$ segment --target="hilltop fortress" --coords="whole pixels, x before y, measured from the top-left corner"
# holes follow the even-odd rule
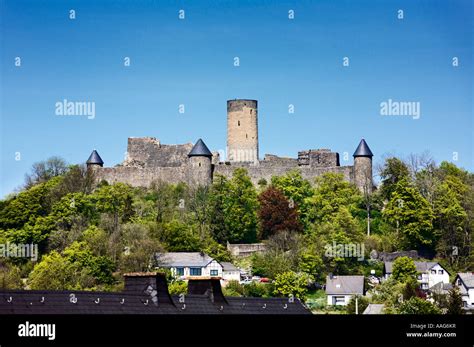
[[[373,155],[365,140],[361,140],[354,154],[354,166],[340,166],[339,154],[328,149],[312,149],[298,152],[298,158],[287,158],[266,153],[263,160],[259,160],[258,125],[258,109],[256,100],[237,99],[227,101],[227,158],[225,162],[220,161],[219,153],[210,151],[201,138],[194,145],[190,143],[185,144],[171,145],[162,144],[159,140],[153,137],[128,138],[127,156],[124,162],[113,167],[103,167],[103,161],[95,149],[87,161],[87,166],[94,171],[98,180],[105,180],[110,183],[120,182],[127,183],[133,186],[148,186],[154,181],[162,181],[170,183],[184,182],[193,185],[209,185],[217,173],[230,178],[235,168],[245,168],[254,184],[258,183],[262,178],[269,182],[272,176],[279,176],[297,168],[301,172],[303,177],[314,183],[314,178],[328,172],[341,173],[347,181],[354,183],[362,191],[371,192],[373,188],[372,171],[372,159]]]

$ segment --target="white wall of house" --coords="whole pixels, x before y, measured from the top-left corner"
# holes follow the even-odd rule
[[[218,262],[216,260],[212,260],[204,269],[203,267],[203,276],[217,276],[222,277],[223,269],[222,265]]]
[[[468,290],[468,295],[465,296],[465,300],[463,296],[463,301],[466,301],[467,305],[470,306],[474,306],[474,288],[472,288]]]
[[[474,306],[474,288],[466,288],[463,283],[459,278],[457,278],[455,284],[456,285],[462,289],[461,292],[463,293],[462,296],[462,301],[468,306]]]
[[[440,282],[445,283],[450,283],[449,280],[449,273],[438,264],[437,263],[434,267],[429,270],[428,271],[428,288],[430,288],[436,284]]]
[[[331,305],[344,306],[348,304],[352,296],[351,294],[343,294],[329,295],[328,293],[327,298],[327,305]]]
[[[240,281],[240,271],[238,270],[234,271],[223,271],[223,276],[222,274],[223,280],[228,281],[234,280],[236,281]]]
[[[448,272],[444,269],[437,263],[435,266],[426,272],[418,275],[417,279],[420,284],[420,289],[426,290],[430,288],[436,284],[440,282],[445,283],[450,283],[449,276]],[[385,274],[385,280],[392,274]]]
[[[180,267],[178,266],[170,268],[172,273],[175,277],[180,277],[198,276],[200,275],[191,274],[192,270],[190,269],[201,269],[201,275],[199,276],[215,276],[222,277],[223,275],[223,269],[220,263],[215,260],[212,260],[207,266],[203,267],[194,267],[184,266]],[[184,273],[180,276],[178,274],[178,268],[183,268]]]

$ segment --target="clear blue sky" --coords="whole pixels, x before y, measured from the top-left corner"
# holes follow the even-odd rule
[[[226,149],[226,99],[249,98],[259,100],[260,155],[267,153],[296,157],[298,150],[313,148],[330,148],[340,153],[349,152],[351,158],[342,165],[352,165],[352,154],[361,138],[365,138],[374,153],[376,162],[388,153],[404,156],[429,150],[437,162],[445,160],[452,161],[453,152],[458,152],[458,164],[473,172],[473,35],[473,6],[471,0],[346,1],[340,0],[310,1],[151,1],[42,1],[0,0],[1,38],[1,140],[0,197],[11,192],[23,183],[24,175],[35,162],[57,154],[71,163],[84,162],[95,147],[109,167],[123,161],[128,136],[153,136],[168,144],[194,142],[201,136],[211,150]],[[387,100],[421,102],[421,119],[380,115],[380,103]],[[96,118],[55,115],[55,103],[65,98],[72,101],[95,101]],[[350,57],[350,67],[342,66],[342,57]],[[131,57],[131,67],[123,67],[124,57]],[[76,10],[76,20],[69,20],[69,9]],[[459,57],[459,67],[452,67],[452,57]],[[295,114],[288,114],[288,104],[295,104]],[[179,9],[185,9],[185,20],[178,19]],[[289,9],[295,10],[295,20],[288,20]],[[404,10],[404,20],[397,19],[398,9]],[[185,104],[185,114],[178,113],[179,104]],[[15,67],[15,57],[21,57],[21,67]],[[234,67],[234,57],[240,57],[240,67]],[[15,161],[15,152],[21,152],[21,160]]]

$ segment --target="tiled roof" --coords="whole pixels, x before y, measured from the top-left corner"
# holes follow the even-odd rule
[[[212,154],[202,139],[199,139],[191,150],[188,155],[189,157],[194,156],[201,156],[212,157]]]
[[[364,295],[364,276],[327,276],[326,281],[326,294],[330,295],[341,294],[359,294]]]
[[[184,295],[184,303],[181,297],[169,295],[164,274],[151,275],[138,273],[135,277],[131,274],[126,277],[125,290],[120,292],[62,291],[10,290],[0,291],[0,314],[310,314],[309,310],[296,298],[292,303],[286,298],[267,298],[223,297],[219,279],[189,280],[189,294]]]
[[[373,157],[373,153],[371,151],[369,147],[364,139],[362,139],[359,144],[355,152],[354,151],[353,157]]]
[[[97,151],[94,149],[91,154],[86,163],[87,164],[94,164],[103,165],[104,163]]]
[[[204,267],[214,259],[204,253],[196,252],[169,252],[167,253],[157,253],[155,256],[159,267]]]
[[[462,281],[467,288],[474,288],[474,274],[471,272],[467,273],[458,273],[457,276],[459,276]]]
[[[221,262],[222,267],[223,265],[223,270],[226,271],[239,271],[239,268],[238,268],[231,263],[229,262]]]

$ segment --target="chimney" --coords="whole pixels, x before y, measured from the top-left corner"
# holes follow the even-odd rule
[[[198,276],[194,277],[188,277],[188,294],[200,295],[204,295],[208,296],[213,303],[220,304],[228,304],[228,303],[222,292],[220,277],[207,277]]]
[[[130,294],[143,294],[151,296],[151,298],[155,305],[160,304],[168,304],[175,305],[168,291],[166,276],[164,273],[158,272],[159,273],[151,272],[136,272],[134,273],[128,273],[124,274],[125,283],[124,292]]]

